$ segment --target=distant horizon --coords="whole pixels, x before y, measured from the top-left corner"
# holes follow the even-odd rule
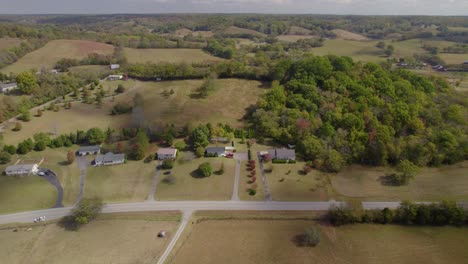
[[[186,12],[178,12],[156,13],[133,13],[119,12],[117,13],[0,13],[0,16],[69,16],[97,16],[101,15],[105,16],[120,15],[276,15],[287,15],[310,16],[315,16],[313,15],[322,16],[370,16],[383,17],[387,16],[392,17],[407,17],[411,16],[432,17],[459,17],[468,18],[468,15],[456,15],[458,14],[450,15],[422,14],[355,14],[351,13],[347,14],[329,13],[263,13],[259,12],[245,13],[212,12],[213,13],[193,12],[192,13]]]
[[[14,0],[0,0],[2,7],[1,13],[5,15],[88,15],[139,14],[233,14],[310,15],[346,15],[369,16],[451,16],[468,17],[468,0],[448,0],[444,1],[434,0],[87,0],[75,1],[53,0]]]

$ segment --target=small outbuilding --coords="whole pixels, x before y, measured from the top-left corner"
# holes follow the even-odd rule
[[[206,156],[212,157],[225,156],[226,154],[226,148],[224,147],[210,147],[206,148],[206,153],[205,151]]]
[[[175,159],[177,154],[177,149],[173,148],[160,148],[157,152],[157,159],[160,160],[171,159]]]
[[[35,174],[39,172],[39,165],[37,164],[16,164],[18,165],[14,165],[8,166],[5,170],[5,174],[9,176],[20,175],[26,175]]]
[[[120,69],[120,65],[118,64],[110,64],[110,68],[111,70]]]
[[[125,154],[115,154],[111,152],[109,152],[104,155],[99,154],[95,159],[95,163],[94,161],[95,166],[105,166],[112,165],[123,164],[125,161]]]
[[[122,75],[109,75],[107,78],[107,80],[111,81],[122,80],[124,76]]]
[[[94,145],[96,146],[88,146],[80,147],[77,152],[78,155],[80,156],[93,155],[100,154],[100,149],[102,148],[98,145]]]

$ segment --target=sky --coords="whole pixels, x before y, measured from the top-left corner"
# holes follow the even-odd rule
[[[96,14],[119,13],[281,13],[304,14],[345,14],[368,15],[459,15],[468,16],[468,0],[0,0],[0,14]]]

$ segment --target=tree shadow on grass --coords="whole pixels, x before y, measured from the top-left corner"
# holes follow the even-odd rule
[[[58,221],[57,224],[60,227],[68,231],[76,231],[79,229],[79,225],[76,222],[73,217],[69,215],[70,216],[65,216]]]
[[[200,179],[207,178],[202,175],[196,170],[195,170],[190,173],[191,177],[198,179]]]
[[[61,161],[57,163],[57,165],[62,166],[68,166],[71,164],[67,161]]]

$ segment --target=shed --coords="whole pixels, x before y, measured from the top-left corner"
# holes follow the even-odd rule
[[[171,159],[177,158],[176,157],[177,153],[177,149],[173,148],[160,148],[157,152],[157,156],[158,160]]]
[[[116,69],[120,69],[120,65],[118,64],[110,64],[110,69],[112,70]]]

